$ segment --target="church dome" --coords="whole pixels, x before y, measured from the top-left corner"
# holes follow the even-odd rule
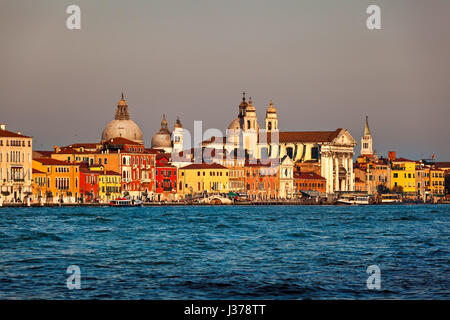
[[[181,122],[179,118],[178,117],[174,126],[174,129],[181,129],[183,128]]]
[[[237,117],[239,118],[236,118],[232,121],[228,127],[229,130],[237,130],[241,129],[241,118]]]
[[[163,118],[161,122],[161,127],[159,131],[153,135],[151,145],[152,148],[155,149],[171,148],[172,147],[171,134],[167,126],[167,121],[164,114],[163,114]]]
[[[256,112],[256,110],[252,103],[252,99],[250,96],[249,100],[248,105],[246,108],[246,112]]]
[[[122,94],[122,97],[117,106],[116,114],[115,115],[115,119],[109,122],[104,129],[102,133],[101,138],[102,143],[113,138],[122,137],[135,142],[139,143],[143,143],[143,134],[140,128],[134,121],[130,120],[127,103]]]
[[[270,104],[266,112],[268,114],[272,113],[276,113],[277,111],[275,107],[274,108],[272,100],[270,100]]]

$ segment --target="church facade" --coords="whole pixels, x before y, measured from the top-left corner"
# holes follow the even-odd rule
[[[326,192],[331,193],[342,191],[354,191],[354,184],[353,161],[354,149],[357,143],[347,130],[340,128],[333,131],[280,131],[278,118],[276,109],[271,101],[266,111],[265,122],[265,129],[260,129],[255,109],[251,97],[247,103],[245,93],[239,106],[238,116],[231,122],[226,131],[226,137],[214,137],[202,143],[203,147],[226,150],[230,155],[239,152],[249,158],[258,159],[283,159],[286,155],[294,162],[316,162],[320,164],[321,176],[327,179]]]

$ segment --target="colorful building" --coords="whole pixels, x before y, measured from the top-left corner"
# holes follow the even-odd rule
[[[98,195],[100,202],[107,203],[111,201],[121,197],[121,177],[120,173],[106,170],[102,169],[99,173],[99,184]]]
[[[46,181],[47,185],[46,187],[45,202],[53,202],[55,203],[60,202],[69,203],[74,202],[80,197],[79,184],[79,180],[80,174],[79,169],[79,165],[76,164],[49,158],[41,158],[37,159],[33,159],[32,165],[35,170],[39,171],[38,177],[42,177],[42,173],[46,173]],[[32,196],[35,199],[39,197],[39,193]],[[36,190],[40,190],[40,188],[32,188]]]
[[[403,158],[397,158],[392,161],[391,174],[391,190],[402,190],[404,196],[408,198],[415,198],[417,194],[416,189],[415,174],[416,162],[414,161]]]
[[[99,170],[93,170],[85,164],[80,164],[79,170],[80,174],[79,193],[80,191],[80,200],[82,203],[89,202],[98,202],[99,198]]]
[[[435,168],[431,168],[430,171],[430,189],[431,195],[433,198],[438,197],[443,197],[445,194],[445,174],[444,170],[439,169]],[[434,199],[435,201],[438,199]]]
[[[32,200],[33,202],[42,203],[45,201],[47,193],[47,180],[49,175],[47,173],[33,168],[32,171],[33,180],[32,185]]]
[[[249,199],[256,200],[263,200],[278,199],[279,195],[279,186],[280,180],[279,178],[278,165],[272,165],[272,163],[264,163],[258,162],[254,163],[250,162],[246,162],[245,167],[245,183],[247,195]]]
[[[1,123],[0,128],[0,187],[1,191],[0,198],[0,203],[5,202],[23,202],[32,195],[32,138],[21,134],[21,132],[14,132],[6,130],[6,125]]]
[[[197,164],[194,163],[178,169],[178,193],[183,197],[185,197],[203,194],[211,194],[228,193],[229,191],[228,187],[229,183],[229,172],[228,168],[216,163],[209,164],[205,163]]]
[[[317,174],[313,172],[294,172],[294,183],[296,190],[296,196],[301,197],[304,192],[314,191],[322,194],[326,193],[326,179]]]
[[[160,201],[171,201],[176,200],[177,190],[177,169],[174,165],[170,164],[170,154],[165,153],[156,155],[156,163],[155,186],[156,196],[155,200]]]

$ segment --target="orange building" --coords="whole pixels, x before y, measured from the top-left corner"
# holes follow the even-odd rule
[[[274,166],[270,163],[264,164],[259,162],[255,163],[248,163],[248,161],[245,165],[245,184],[247,195],[250,199],[259,200],[277,199],[278,197],[279,186],[278,171],[278,166]]]
[[[74,202],[79,196],[79,166],[75,164],[64,161],[60,161],[55,159],[45,158],[41,158],[39,159],[33,159],[33,169],[35,170],[37,178],[42,178],[45,172],[45,176],[46,186],[44,190],[41,185],[42,181],[33,179],[34,186],[32,188],[38,192],[32,197],[36,200],[43,196],[39,191],[46,190],[45,198],[47,202],[62,202],[66,203]]]
[[[296,189],[297,195],[300,196],[302,192],[311,191],[315,191],[321,193],[326,193],[326,179],[319,175],[313,172],[294,172],[294,185]]]

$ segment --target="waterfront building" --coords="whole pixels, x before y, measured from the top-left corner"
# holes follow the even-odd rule
[[[240,193],[245,193],[245,158],[240,156],[236,155],[228,155],[230,156],[222,155],[220,163],[221,164],[229,169],[229,191],[235,194]]]
[[[46,192],[44,201],[58,203],[58,202],[71,203],[76,201],[80,197],[79,186],[79,178],[80,176],[78,164],[47,158],[32,159],[32,166],[38,174],[38,177],[42,177],[42,173],[45,173],[46,186],[45,191]],[[42,196],[42,192],[38,193],[33,196],[35,200]],[[35,190],[43,190],[42,188],[36,186]]]
[[[186,197],[204,194],[211,194],[228,193],[229,177],[229,169],[217,163],[212,163],[210,164],[206,163],[194,164],[196,163],[179,168],[178,181],[178,191],[181,197]]]
[[[301,197],[305,194],[308,194],[312,191],[317,193],[320,195],[324,195],[326,192],[326,179],[317,174],[313,172],[300,172],[296,171],[294,174],[294,183],[297,197]]]
[[[355,191],[363,192],[367,192],[366,177],[366,169],[362,167],[358,166],[358,165],[356,162],[354,165],[355,186]],[[358,185],[356,188],[356,183],[358,183]]]
[[[430,168],[419,163],[420,164],[416,164],[416,191],[419,198],[419,199],[424,201],[425,202],[429,199],[431,195],[430,190]]]
[[[285,132],[279,130],[279,122],[276,109],[271,102],[266,112],[265,130],[260,130],[256,114],[256,109],[251,98],[247,104],[245,94],[239,106],[238,116],[230,124],[226,132],[226,137],[214,137],[202,142],[202,146],[221,150],[225,150],[229,153],[240,148],[247,157],[261,159],[267,158],[272,159],[281,159],[286,155],[295,162],[313,161],[319,164],[321,169],[320,175],[327,179],[327,193],[333,193],[337,191],[354,191],[353,161],[354,149],[356,142],[347,130],[341,128],[334,131],[304,131]]]
[[[417,195],[416,190],[415,174],[416,162],[414,161],[403,158],[397,158],[392,161],[391,172],[391,190],[396,191],[402,191],[404,196],[408,198],[413,198]]]
[[[355,190],[353,191],[363,192],[367,192],[366,187],[365,181],[361,180],[361,178],[357,176],[355,176]]]
[[[444,193],[449,196],[450,192],[450,162],[435,162],[435,167],[444,171],[444,185],[445,185],[444,189]]]
[[[156,201],[172,201],[177,199],[177,168],[170,163],[170,154],[165,153],[156,155],[156,172],[155,176],[156,194]]]
[[[14,202],[18,201],[22,202],[32,195],[32,137],[22,135],[20,131],[18,132],[8,131],[5,124],[0,124],[0,187],[1,191],[0,198],[0,202]]]
[[[97,202],[99,199],[99,170],[92,170],[92,168],[83,163],[79,167],[80,176],[79,183],[79,199],[82,203],[89,202]]]
[[[279,197],[280,184],[278,163],[268,162],[263,163],[259,161],[249,161],[245,163],[245,182],[247,197],[253,200],[271,200],[278,199]]]
[[[119,172],[105,170],[103,166],[99,166],[91,170],[99,170],[99,177],[98,196],[99,200],[103,203],[107,203],[111,201],[121,197],[121,176]]]
[[[32,170],[32,175],[33,179],[32,184],[32,199],[30,199],[34,202],[40,203],[44,203],[47,193],[47,180],[49,176],[46,172],[40,171],[34,168]]]
[[[137,124],[132,120],[131,121],[130,117],[127,104],[122,92],[122,96],[117,106],[114,120],[110,121],[106,126],[102,133],[101,138],[101,142],[107,141],[113,138],[120,137],[142,144],[143,142],[143,135],[141,130]]]
[[[445,194],[445,171],[437,168],[430,168],[430,191],[431,195],[434,199],[432,200],[437,201],[438,197],[443,197]]]
[[[100,165],[107,171],[117,172],[121,174],[121,189],[124,196],[128,196],[134,199],[141,198],[154,198],[155,192],[155,158],[159,151],[151,149],[146,149],[143,144],[121,137],[116,137],[102,142],[101,147],[97,147],[96,150],[82,150],[74,148],[71,146],[59,148],[55,147],[55,151],[51,154],[51,158],[63,161],[71,161],[75,163],[87,163],[89,166]]]
[[[391,172],[390,164],[384,159],[375,158],[365,158],[369,161],[363,162],[358,161],[354,166],[355,179],[358,178],[360,182],[364,183],[364,186],[360,186],[358,191],[362,191],[366,192],[370,195],[374,195],[378,194],[378,191],[381,186],[386,190],[391,187],[390,182]]]
[[[294,163],[291,158],[286,155],[281,160],[278,167],[279,186],[279,190],[278,194],[279,198],[284,199],[290,199],[294,196],[295,192],[294,185]]]

